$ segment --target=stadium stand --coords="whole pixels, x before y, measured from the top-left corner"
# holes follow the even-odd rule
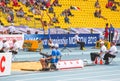
[[[79,28],[104,28],[105,23],[112,23],[117,29],[118,27],[119,29],[120,25],[119,23],[116,23],[120,21],[119,15],[120,17],[119,10],[118,12],[116,11],[111,11],[111,10],[106,8],[105,5],[106,5],[108,0],[99,0],[100,5],[101,7],[100,9],[102,13],[101,13],[106,19],[107,17],[107,20],[101,19],[103,18],[98,18],[94,17],[94,14],[95,10],[98,10],[98,8],[95,8],[94,5],[96,1],[97,0],[84,0],[86,1],[82,0],[59,0],[59,2],[62,6],[58,7],[60,6],[54,6],[54,11],[58,17],[59,23],[55,23],[52,27],[58,26],[62,28],[72,28],[70,27]],[[13,6],[13,2],[11,0],[10,3],[6,6],[12,8],[14,15],[14,25],[17,26],[22,25],[26,25],[33,28],[41,28],[42,26],[40,21],[41,15],[42,14],[34,14],[30,11],[30,7],[27,7],[21,2],[16,3],[20,6]],[[64,22],[64,16],[61,16],[62,11],[66,10],[64,9],[69,9],[71,6],[75,8],[73,9],[71,9],[71,13],[75,16],[69,16],[69,20],[70,22],[69,24]],[[0,19],[4,25],[5,26],[9,26],[10,24],[6,19],[8,15],[2,12],[1,13],[2,9],[0,12]],[[25,16],[24,18],[18,17],[16,15],[16,11],[20,9],[20,8],[24,8],[23,9]],[[46,14],[44,16],[44,20],[47,21],[50,19],[46,16]],[[47,13],[45,12],[47,11],[39,10],[42,13]],[[120,10],[119,4],[118,6],[117,4],[117,9]],[[53,14],[50,13],[49,15],[52,17],[53,17]],[[51,3],[55,0],[51,0],[51,2],[49,3]],[[120,0],[115,0],[118,2],[120,2]]]

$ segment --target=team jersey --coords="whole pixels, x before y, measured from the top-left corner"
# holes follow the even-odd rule
[[[51,58],[51,63],[55,63],[56,61],[57,52],[56,49],[53,49],[51,53],[52,59]]]
[[[61,53],[58,49],[56,50],[57,52],[56,64],[61,58]]]
[[[61,54],[59,50],[53,49],[52,52],[51,56],[52,55],[51,63],[57,63],[61,56]]]

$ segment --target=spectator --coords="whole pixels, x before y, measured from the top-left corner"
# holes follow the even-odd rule
[[[64,9],[66,10],[62,11],[61,15],[63,16],[67,15],[68,16],[75,16],[71,13],[70,9]]]
[[[38,31],[35,31],[35,34],[38,34]]]
[[[10,34],[14,34],[16,30],[14,26],[14,23],[11,23],[11,26],[8,27],[9,33]]]
[[[95,7],[98,8],[100,8],[99,0],[97,0],[95,3]]]
[[[28,16],[24,16],[25,20],[30,21],[31,21],[31,18]]]
[[[43,4],[46,9],[47,7],[46,8],[47,0],[43,0],[42,4],[42,6]]]
[[[46,12],[46,13],[50,20],[49,23],[47,21],[43,21],[43,18],[44,14],[42,14],[40,20],[43,28],[44,34],[48,34],[49,33],[49,29],[52,24],[52,20],[47,11]]]
[[[0,7],[4,7],[5,5],[5,1],[1,0],[3,1],[0,1]]]
[[[52,5],[51,5],[49,9],[48,10],[49,13],[54,13],[54,9]]]
[[[13,23],[14,19],[14,13],[12,9],[10,8],[9,7],[9,12],[8,13],[11,19],[11,20],[9,21]]]
[[[110,10],[113,5],[113,1],[108,1],[107,5],[106,3],[106,8],[110,8]]]
[[[71,13],[70,9],[67,9],[67,15],[70,16],[75,16]]]
[[[105,17],[101,15],[101,10],[97,10],[94,12],[94,16],[98,18],[103,18],[101,19],[107,20],[107,18],[105,18]]]
[[[112,24],[110,24],[109,33],[109,42],[113,42],[114,32],[115,30]]]
[[[33,10],[35,6],[35,5],[30,5],[29,12],[30,10],[33,14]]]
[[[67,10],[66,8],[63,12],[62,10],[61,16],[63,16],[67,15]]]
[[[67,15],[64,17],[64,22],[70,24],[70,20]]]
[[[100,14],[98,10],[95,10],[94,15],[96,17],[100,17]]]
[[[31,6],[30,2],[27,0],[26,1],[25,3],[26,7],[27,7]],[[24,0],[24,1],[25,1],[25,0]]]
[[[4,7],[3,13],[7,13],[8,14],[10,8],[9,7],[8,8],[6,4]]]
[[[52,4],[54,6],[60,6],[61,7],[63,5],[59,4],[59,1],[58,0],[54,0]]]
[[[55,13],[54,12],[54,17],[52,18],[52,22],[55,23],[59,23],[58,18],[58,16],[57,18]]]
[[[9,34],[9,30],[5,30],[4,29],[3,34]]]
[[[46,10],[45,4],[44,6],[41,2],[39,5],[41,10]]]
[[[7,15],[7,21],[10,23],[12,23],[12,19],[10,15]]]
[[[0,10],[1,8],[3,13],[5,9],[5,5],[6,6],[4,1],[0,1]]]
[[[22,8],[20,8],[17,12],[17,14],[16,12],[17,17],[24,17],[24,12]]]
[[[27,34],[31,34],[31,31],[29,30],[27,30]]]
[[[119,6],[120,6],[120,2],[113,0],[108,0],[108,3],[110,1],[118,5]]]
[[[3,31],[1,29],[0,31],[0,35],[3,35]],[[0,47],[0,49],[1,49],[1,48]]]
[[[27,0],[20,0],[20,1],[23,5],[27,4],[25,3],[30,1]]]
[[[3,28],[3,24],[0,20],[0,29]]]
[[[34,5],[32,11],[32,13],[36,15],[40,15],[41,13],[40,9],[38,8]]]
[[[111,10],[115,11],[119,11],[117,8],[117,6],[115,2],[111,8]]]
[[[18,0],[12,0],[13,4],[13,6],[21,6],[18,4]]]
[[[50,0],[49,0],[47,1],[46,2],[46,6],[45,4],[46,8],[48,8],[50,7]]]
[[[33,0],[29,0],[31,6],[32,4],[33,6],[34,2]]]
[[[90,29],[90,34],[93,34],[94,32],[94,30],[92,29]]]

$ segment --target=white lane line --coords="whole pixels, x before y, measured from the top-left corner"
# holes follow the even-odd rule
[[[69,71],[74,73],[71,74],[78,72],[79,72],[79,70],[81,71],[80,72],[92,71],[96,70],[94,71],[100,71],[98,70],[102,71],[100,70],[106,70],[114,68],[114,69],[118,67],[119,66],[116,66],[112,67],[106,67],[92,68],[87,69],[89,68],[87,68],[83,69],[85,68],[82,69],[77,70],[73,69]],[[16,77],[14,78],[19,77],[25,77],[30,76],[43,75],[51,75],[51,72],[46,72],[48,73],[42,72],[44,73],[39,72],[41,73],[36,72],[35,73],[27,74],[13,75],[14,76],[2,77],[3,78],[12,78]],[[61,72],[63,74],[67,72],[65,71],[57,71],[59,74]]]
[[[62,81],[74,81],[82,79],[88,79],[101,77],[107,77],[105,76],[113,77],[115,75],[120,75],[120,74],[112,74],[108,75],[99,75],[86,77],[78,78],[74,78],[66,79],[62,79]],[[104,80],[107,81],[111,81],[116,79],[111,79],[109,80]],[[117,79],[120,80],[120,78]]]
[[[106,73],[115,72],[116,71],[116,72],[120,71],[120,70],[114,70],[115,71],[112,70],[110,71],[102,71],[98,72],[97,70],[97,72],[93,71],[95,72],[82,73],[68,74],[64,75],[52,76],[45,77],[33,78],[26,79],[16,80],[14,81],[26,81],[37,80],[49,78],[64,77],[68,77],[69,76],[70,77],[77,76],[81,74],[85,74],[83,75],[88,74],[100,73],[104,73],[102,72]],[[85,77],[83,78],[74,78],[62,80],[63,81],[74,79],[82,79],[87,78]],[[108,75],[103,75],[106,76]],[[96,77],[98,77],[97,75]],[[89,76],[88,78],[90,78]],[[113,73],[113,75],[114,75],[114,74]],[[117,75],[118,75],[118,74],[117,73]],[[119,75],[120,75],[120,74],[119,73]],[[100,75],[99,74],[99,76],[100,76]]]
[[[117,81],[115,80],[120,81],[120,77],[118,78],[109,79],[112,81]]]

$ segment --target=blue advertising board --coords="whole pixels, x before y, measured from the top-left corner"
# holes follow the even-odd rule
[[[24,40],[36,40],[40,39],[44,37],[44,35],[40,34],[24,34]]]
[[[50,34],[51,40],[52,38],[53,43],[58,43],[60,47],[63,47],[65,43],[67,46],[68,47],[76,47],[77,45],[76,44],[75,37],[74,39],[75,34],[52,34],[51,36]],[[80,41],[85,42],[85,46],[94,46],[97,40],[99,40],[100,36],[99,34],[79,34],[79,39]],[[48,40],[49,36],[45,35],[47,36],[40,34],[35,35],[37,34],[31,34],[27,35],[27,33],[24,37],[25,40],[35,40],[42,39],[43,40],[43,44],[45,48],[48,47]]]

